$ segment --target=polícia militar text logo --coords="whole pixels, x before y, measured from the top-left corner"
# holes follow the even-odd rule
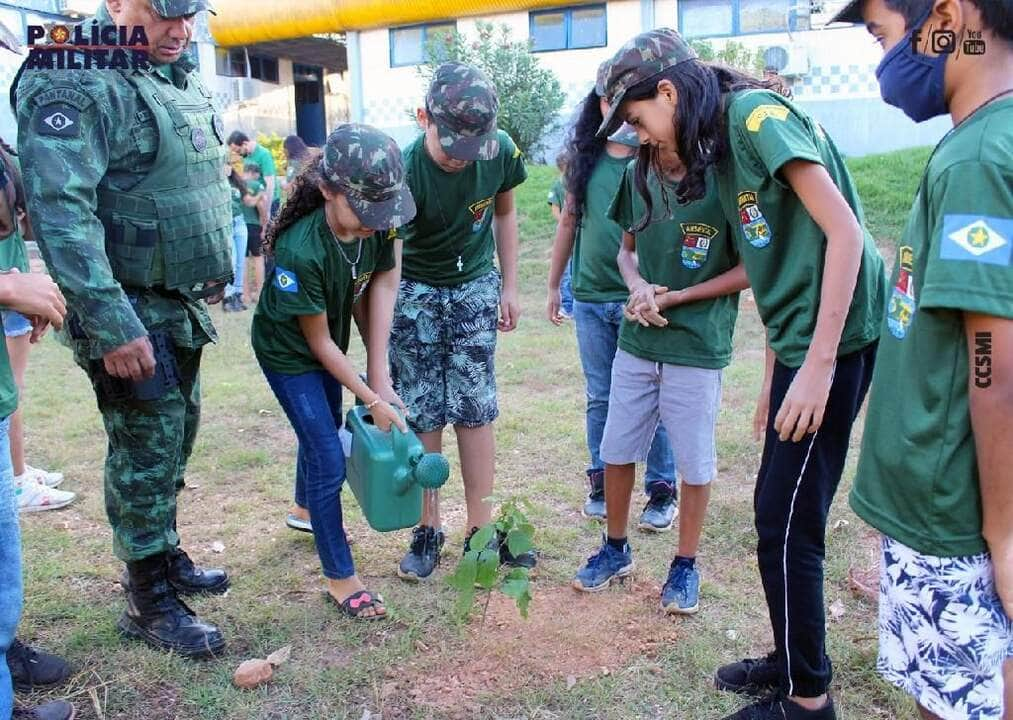
[[[48,28],[38,25],[29,25],[27,31],[27,44],[30,53],[26,63],[27,69],[76,70],[105,69],[145,69],[149,67],[148,40],[144,28],[140,26],[133,27],[102,25],[94,21],[89,24],[71,26],[57,25]]]

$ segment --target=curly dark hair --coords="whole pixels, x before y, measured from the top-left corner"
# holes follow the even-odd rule
[[[623,98],[623,103],[654,98],[658,93],[658,85],[661,80],[669,80],[677,91],[677,104],[672,121],[675,128],[677,153],[685,168],[685,174],[674,190],[679,204],[701,199],[706,191],[706,175],[708,168],[726,158],[729,151],[729,141],[725,110],[728,94],[747,89],[767,89],[786,95],[786,86],[778,79],[762,80],[727,66],[693,59],[679,63],[630,87]],[[642,231],[653,219],[653,202],[648,184],[649,173],[653,171],[659,177],[664,177],[659,153],[653,145],[645,144],[640,147],[635,167],[634,184],[645,205],[645,213],[634,228],[635,232]],[[662,185],[662,197],[667,207],[670,201]]]
[[[600,107],[600,97],[594,89],[584,99],[577,117],[568,135],[565,152],[568,162],[564,177],[564,185],[568,193],[572,194],[574,198],[573,206],[568,210],[575,215],[575,222],[579,226],[582,219],[587,191],[587,185],[591,175],[605,149],[607,138],[596,135],[603,118]]]
[[[321,183],[333,192],[340,192],[341,188],[337,187],[324,176],[321,166],[321,152],[314,148],[306,157],[306,161],[293,180],[288,197],[277,214],[264,229],[262,236],[262,253],[272,254],[276,240],[287,228],[324,205],[325,199],[319,188]]]

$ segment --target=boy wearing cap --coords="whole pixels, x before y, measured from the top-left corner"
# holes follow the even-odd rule
[[[495,449],[493,423],[498,415],[494,361],[497,333],[515,329],[520,312],[517,289],[517,220],[512,189],[527,179],[522,155],[507,134],[497,129],[498,94],[491,83],[478,69],[452,61],[437,68],[417,120],[424,133],[405,151],[407,181],[419,209],[415,219],[403,228],[404,252],[401,287],[395,311],[390,350],[391,372],[397,391],[409,410],[408,421],[429,452],[440,452],[444,426],[452,424],[457,435],[466,500],[468,534],[491,521],[491,507],[486,501],[493,491]],[[413,582],[431,576],[444,542],[436,493],[426,495],[421,525],[414,529],[410,549],[400,563],[398,575]],[[502,545],[501,560],[534,565],[534,555],[513,558]],[[493,261],[494,249],[499,259],[498,271]]]
[[[878,670],[885,679],[914,697],[924,718],[999,720],[1003,715],[1003,664],[1010,685],[1013,648],[1013,447],[1008,432],[1013,405],[1013,0],[854,0],[834,19],[864,24],[885,50],[877,75],[884,100],[919,122],[949,112],[955,125],[930,157],[898,249],[872,384],[860,461],[849,502],[857,514],[882,533]],[[956,36],[960,52],[937,54],[932,37]],[[1006,688],[1006,718],[1012,715],[1010,688]]]
[[[25,69],[15,88],[21,154],[28,208],[47,267],[68,300],[68,336],[76,360],[92,382],[109,441],[105,469],[105,504],[112,529],[114,553],[127,565],[122,582],[128,605],[118,624],[123,634],[191,658],[218,654],[226,644],[218,627],[202,622],[179,598],[180,594],[224,593],[230,584],[226,572],[199,569],[181,548],[177,525],[177,493],[183,489],[187,461],[194,446],[200,415],[200,366],[203,346],[218,339],[205,301],[219,302],[232,275],[232,218],[230,189],[222,173],[227,153],[223,125],[189,51],[198,11],[208,9],[207,0],[105,0],[93,20],[101,26],[144,27],[150,67],[129,72]]]

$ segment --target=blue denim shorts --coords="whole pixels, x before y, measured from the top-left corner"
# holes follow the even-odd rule
[[[478,427],[492,423],[498,416],[498,409],[494,359],[497,340],[501,281],[498,271],[494,271],[461,285],[438,287],[411,280],[402,281],[395,309],[390,342],[391,376],[397,393],[409,409],[408,424],[414,432],[433,432],[450,424],[468,427]]]
[[[1,310],[2,315],[5,337],[20,337],[32,331],[32,325],[28,318],[14,310]]]

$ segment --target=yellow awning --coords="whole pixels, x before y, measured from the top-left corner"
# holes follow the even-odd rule
[[[249,0],[214,0],[213,4],[217,14],[209,17],[210,30],[218,44],[225,46],[244,45],[271,40],[283,40],[324,33],[421,23],[478,15],[486,15],[564,5],[560,0],[401,0],[394,2],[387,0],[265,0],[256,3]]]

